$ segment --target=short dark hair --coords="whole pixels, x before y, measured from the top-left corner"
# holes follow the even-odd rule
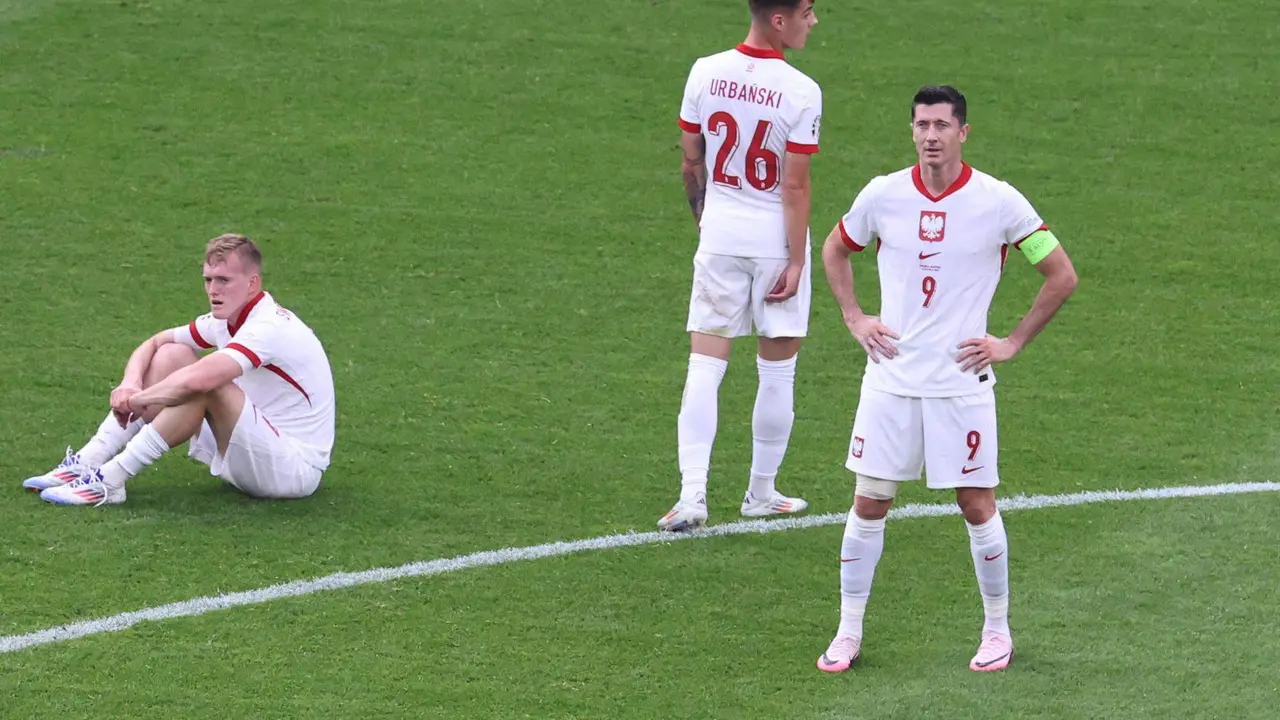
[[[750,12],[755,16],[762,16],[768,11],[780,8],[785,8],[793,10],[801,6],[802,0],[748,0]]]
[[[913,99],[911,109],[912,119],[914,123],[916,106],[922,105],[947,104],[952,105],[954,115],[961,125],[965,124],[967,116],[967,103],[964,95],[954,87],[947,85],[932,85],[922,87],[918,90]]]

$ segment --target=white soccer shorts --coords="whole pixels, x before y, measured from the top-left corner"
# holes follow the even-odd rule
[[[319,486],[322,472],[303,460],[292,439],[278,431],[246,395],[243,409],[231,436],[225,456],[219,454],[215,436],[207,420],[203,422],[200,433],[190,441],[189,456],[210,466],[210,473],[250,496],[271,499],[290,499],[311,496]]]
[[[967,487],[993,488],[999,485],[997,424],[994,388],[979,393],[955,397],[935,398],[904,397],[864,387],[859,399],[846,466],[851,471],[872,478],[891,481],[918,480],[924,470],[930,490]]]
[[[764,298],[773,288],[789,263],[786,259],[739,257],[700,252],[695,253],[692,289],[687,327],[688,331],[729,338],[750,335],[754,324],[758,336],[772,338],[806,337],[807,333],[811,299],[811,261],[807,258],[796,295],[782,303],[767,303]]]

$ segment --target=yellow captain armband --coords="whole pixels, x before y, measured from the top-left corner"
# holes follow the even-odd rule
[[[1033,233],[1019,243],[1018,248],[1030,263],[1035,264],[1043,260],[1056,248],[1061,244],[1049,229],[1041,229]]]

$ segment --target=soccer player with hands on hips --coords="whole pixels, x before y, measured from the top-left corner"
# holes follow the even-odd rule
[[[965,97],[950,86],[921,87],[911,102],[912,131],[919,162],[913,166],[869,181],[826,240],[822,255],[827,278],[850,333],[868,354],[846,465],[855,475],[854,503],[845,526],[840,556],[841,619],[836,635],[816,665],[826,672],[846,671],[861,653],[864,614],[884,540],[885,518],[901,482],[919,479],[924,470],[929,489],[953,489],[964,518],[985,615],[978,651],[969,664],[974,671],[1004,670],[1014,655],[1009,621],[1008,542],[996,501],[998,447],[993,364],[1012,359],[1042,331],[1076,287],[1077,277],[1069,257],[1028,200],[1015,187],[966,165],[960,154],[969,132]],[[1031,309],[1007,338],[986,334],[988,311],[1010,247],[1020,251],[1045,278]],[[875,243],[882,299],[879,317],[866,314],[856,299],[849,256]]]
[[[330,364],[321,343],[309,327],[262,289],[262,254],[254,242],[246,236],[227,234],[209,240],[204,257],[204,285],[212,311],[184,326],[163,330],[143,342],[129,357],[120,385],[110,394],[111,409],[92,438],[77,452],[68,451],[62,463],[47,474],[27,479],[22,485],[52,503],[71,505],[117,504],[126,501],[125,483],[172,448],[189,441],[189,456],[209,465],[211,473],[247,495],[262,498],[302,498],[315,492],[328,465],[334,440],[335,400]],[[200,350],[214,351],[197,357]]]
[[[753,452],[749,484],[739,512],[748,518],[802,512],[808,505],[803,499],[784,496],[775,489],[775,479],[788,446],[793,423],[796,357],[807,331],[811,297],[809,217],[811,156],[818,151],[822,104],[820,85],[788,63],[783,50],[802,49],[817,20],[811,0],[748,0],[752,23],[746,39],[736,48],[698,59],[689,72],[679,116],[685,189],[699,231],[699,244],[693,260],[692,290],[687,324],[692,346],[677,427],[678,459],[682,480],[679,501],[657,523],[662,530],[686,532],[707,522],[707,479],[718,420],[718,391],[728,363],[733,338],[758,334],[758,389],[752,418]]]

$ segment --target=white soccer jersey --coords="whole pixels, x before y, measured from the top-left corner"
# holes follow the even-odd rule
[[[961,342],[986,335],[988,313],[1009,249],[1045,225],[1035,209],[1015,187],[964,164],[959,178],[941,195],[932,197],[922,181],[918,165],[872,180],[859,194],[839,225],[845,244],[857,252],[875,239],[881,292],[880,321],[900,335],[898,356],[876,363],[868,361],[863,383],[876,390],[913,397],[951,397],[980,392],[996,382],[991,367],[978,374],[962,371],[956,360]]]
[[[268,293],[263,292],[250,301],[232,322],[216,319],[210,314],[202,315],[188,325],[173,329],[175,341],[197,349],[215,348],[238,362],[245,372],[237,381],[247,396],[273,426],[296,442],[307,462],[322,470],[328,466],[335,433],[335,396],[330,365],[324,348],[311,329],[290,311],[278,305]]]
[[[735,49],[698,59],[692,67],[686,85],[679,120],[680,127],[690,133],[701,133],[706,139],[707,192],[700,227],[700,250],[716,254],[762,258],[788,258],[780,188],[786,152],[811,154],[817,152],[823,104],[818,83],[787,63],[783,53],[740,45]]]

